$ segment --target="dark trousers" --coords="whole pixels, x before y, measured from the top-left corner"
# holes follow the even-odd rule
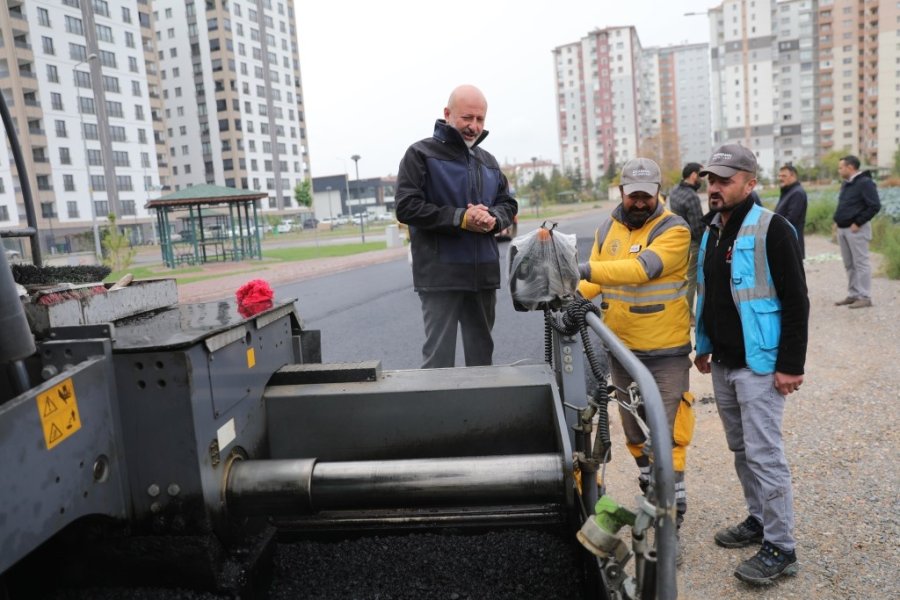
[[[426,340],[423,347],[423,368],[446,368],[455,366],[457,328],[461,327],[466,366],[483,366],[492,364],[493,344],[491,332],[495,319],[496,289],[476,292],[454,291],[430,292],[420,292]]]

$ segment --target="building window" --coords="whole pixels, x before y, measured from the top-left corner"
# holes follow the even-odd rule
[[[109,18],[109,12],[108,3],[104,0],[92,0],[92,3],[95,14],[96,13]]]
[[[60,82],[59,81],[57,66],[48,64],[47,67],[47,78],[49,82],[56,83]]]
[[[65,191],[75,191],[74,176],[70,174],[63,174],[64,188]],[[71,207],[68,212],[70,217],[72,217]],[[77,217],[77,208],[76,213],[74,216]],[[75,204],[74,202],[69,204]]]
[[[60,163],[66,165],[71,164],[71,161],[69,149],[66,147],[60,147],[59,150]]]
[[[132,216],[136,214],[135,211],[136,208],[134,200],[120,200],[121,211],[123,215]]]
[[[51,92],[51,105],[54,110],[64,110],[63,106],[62,97],[60,93]]]
[[[42,36],[42,46],[44,54],[51,55],[55,55],[55,51],[53,41],[51,37]]]
[[[107,26],[96,24],[96,30],[98,39],[105,42],[114,43],[113,33],[111,28]]]
[[[67,216],[72,219],[79,218],[78,206],[76,201],[66,201],[67,211]],[[71,191],[74,191],[74,182],[73,186]],[[68,177],[72,177],[71,175],[67,176]]]
[[[63,120],[56,120],[55,123],[56,135],[63,138],[67,137],[66,122]]]
[[[70,59],[78,61],[87,61],[87,51],[86,46],[78,44],[69,43]]]
[[[91,89],[91,78],[90,73],[76,70],[74,73],[75,85],[78,87]]]
[[[39,24],[43,26],[49,27],[51,26],[50,22],[49,13],[45,8],[37,7],[38,20]]]
[[[79,110],[81,113],[94,114],[95,112],[95,106],[93,98],[87,97],[78,97],[79,105]]]
[[[67,32],[72,33],[78,35],[84,35],[83,25],[81,19],[69,16],[65,16],[65,27]]]

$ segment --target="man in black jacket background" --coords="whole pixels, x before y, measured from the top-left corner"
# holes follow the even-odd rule
[[[684,167],[682,173],[682,180],[670,192],[668,199],[668,208],[675,214],[683,218],[689,226],[691,233],[690,251],[687,275],[688,283],[687,299],[691,317],[692,325],[695,319],[695,311],[694,302],[696,291],[697,258],[700,242],[706,227],[703,221],[703,211],[701,201],[697,193],[701,186],[699,173],[703,166],[698,163],[689,161]]]
[[[784,217],[795,229],[799,243],[801,258],[805,258],[804,229],[808,203],[807,194],[798,179],[797,169],[790,164],[786,164],[779,169],[778,177],[780,184],[780,196],[774,212]]]
[[[423,368],[454,367],[457,330],[461,327],[466,366],[491,365],[493,349],[492,330],[495,317],[496,291],[500,286],[499,250],[494,234],[508,227],[517,213],[518,205],[509,193],[508,183],[495,158],[479,146],[488,133],[484,128],[487,109],[486,99],[479,89],[468,84],[454,89],[443,112],[444,118],[436,121],[433,135],[410,146],[400,163],[396,196],[396,214],[399,222],[409,225],[414,287],[421,300],[426,340],[423,347]]]
[[[872,238],[871,220],[879,211],[881,207],[876,185],[869,171],[860,171],[860,160],[855,156],[849,155],[839,160],[838,171],[843,180],[836,210],[833,218],[837,228],[837,235],[843,261],[848,277],[848,294],[846,298],[835,303],[837,306],[847,305],[853,309],[871,307],[871,267],[869,253],[869,244]]]

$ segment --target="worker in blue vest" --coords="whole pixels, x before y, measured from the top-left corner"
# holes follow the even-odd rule
[[[757,183],[757,161],[753,152],[735,143],[718,147],[700,174],[708,178],[709,207],[708,228],[701,242],[698,260],[698,287],[695,365],[701,373],[712,373],[716,403],[749,513],[742,523],[716,531],[714,538],[718,545],[733,549],[761,543],[758,553],[737,566],[735,576],[751,584],[762,585],[797,571],[791,475],[784,452],[782,425],[786,396],[801,389],[807,347],[809,304],[805,276],[797,234],[786,219],[754,203],[751,193]]]

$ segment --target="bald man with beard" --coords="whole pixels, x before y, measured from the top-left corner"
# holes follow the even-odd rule
[[[455,367],[457,330],[461,328],[466,366],[491,365],[493,350],[492,329],[495,317],[496,291],[500,286],[499,248],[494,234],[511,225],[519,207],[509,192],[508,182],[494,157],[479,146],[489,133],[484,129],[488,101],[479,89],[470,85],[462,85],[453,90],[443,111],[443,118],[435,122],[433,136],[419,141],[408,148],[399,166],[396,196],[396,214],[399,221],[409,226],[412,258],[414,288],[420,297],[424,323],[423,368]]]

